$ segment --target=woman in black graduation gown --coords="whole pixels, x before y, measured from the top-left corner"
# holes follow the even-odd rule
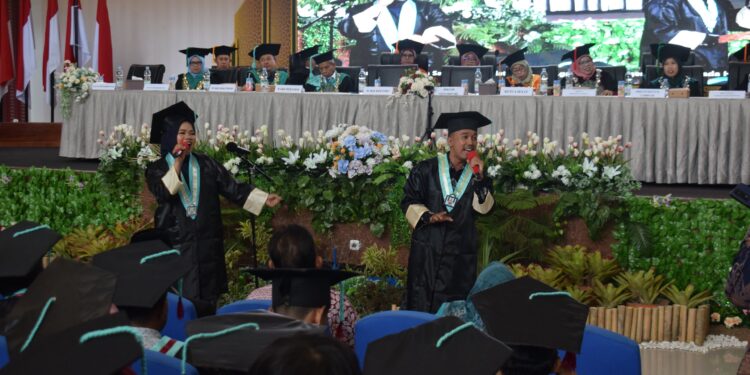
[[[566,77],[561,82],[562,88],[579,87],[592,89],[597,88],[598,95],[611,96],[617,92],[617,83],[613,77],[605,71],[601,71],[599,84],[597,87],[597,69],[589,52],[590,48],[595,45],[590,43],[577,47],[573,50],[563,55],[561,59],[563,61],[568,59],[572,60],[570,75],[572,82],[568,83]]]
[[[212,52],[211,50],[206,48],[200,48],[190,47],[179,51],[187,56],[186,60],[187,72],[179,75],[175,84],[175,90],[203,90],[203,76],[207,69],[205,62],[205,56]]]
[[[689,88],[691,97],[695,97],[702,96],[700,84],[691,77],[685,75],[682,68],[684,63],[690,55],[690,49],[682,46],[670,44],[651,44],[652,55],[656,57],[660,64],[658,77],[650,81],[647,86],[649,88],[661,88],[664,80],[666,80],[667,89],[685,88],[687,83]]]
[[[488,119],[477,112],[442,113],[434,128],[447,128],[449,132],[450,153],[426,160],[415,166],[408,177],[401,206],[410,225],[414,228],[408,264],[406,309],[435,313],[444,302],[455,300],[465,300],[476,279],[477,261],[477,235],[475,225],[476,214],[486,214],[492,208],[494,201],[491,192],[492,180],[483,173],[483,164],[478,157],[468,160],[468,153],[476,147],[477,129],[490,123]],[[471,173],[476,165],[477,173]]]
[[[249,184],[237,182],[221,164],[205,155],[190,151],[196,140],[194,124],[196,115],[183,101],[155,114],[152,122],[151,143],[160,143],[162,158],[147,167],[146,178],[149,189],[159,203],[155,213],[155,226],[166,233],[172,245],[179,249],[185,257],[192,259],[193,267],[183,279],[183,296],[198,302],[195,307],[203,307],[209,314],[215,309],[219,295],[227,290],[227,280],[224,255],[223,236],[219,195],[258,216],[264,206],[274,207],[282,200],[278,195],[266,193]]]

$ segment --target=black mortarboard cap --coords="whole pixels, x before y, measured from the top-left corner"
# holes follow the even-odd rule
[[[281,46],[280,44],[261,44],[256,46],[253,50],[250,51],[248,55],[255,58],[258,61],[263,55],[270,54],[276,57],[279,53]]]
[[[316,45],[311,47],[310,47],[297,52],[298,53],[295,53],[295,58],[304,60],[308,59],[314,55],[318,53],[320,45]]]
[[[335,51],[331,50],[326,52],[318,54],[313,57],[313,60],[318,64],[328,61],[330,61],[334,60],[334,52]]]
[[[589,49],[596,45],[593,43],[589,43],[581,46],[576,47],[572,50],[562,55],[561,60],[562,61],[569,59],[575,61],[579,57],[585,55],[590,55]]]
[[[272,281],[272,306],[284,305],[302,307],[315,307],[328,306],[330,302],[330,286],[347,279],[359,275],[352,272],[328,269],[288,269],[279,268],[275,269],[251,269],[249,272],[263,279]]]
[[[449,316],[376,340],[368,345],[365,358],[364,375],[373,375],[388,374],[392,375],[411,374],[431,374],[438,375],[458,374],[495,375],[511,354],[511,349],[501,342],[487,335],[472,325],[456,317]]]
[[[28,275],[39,263],[40,259],[62,238],[57,232],[37,223],[29,221],[23,221],[0,232],[0,278],[19,278]]]
[[[469,52],[474,52],[480,60],[481,60],[484,55],[488,52],[488,49],[479,45],[466,43],[464,44],[455,45],[459,52],[459,57]]]
[[[212,49],[207,48],[193,47],[188,47],[188,48],[178,51],[189,57],[197,55],[197,56],[204,57],[212,52]]]
[[[526,52],[528,48],[524,48],[519,50],[509,55],[503,60],[502,59],[501,64],[504,64],[510,67],[517,62],[524,60],[525,60],[525,52]]]
[[[97,318],[69,328],[49,337],[42,339],[35,345],[17,356],[4,368],[0,371],[2,375],[24,374],[37,374],[90,375],[113,374],[126,367],[143,355],[143,349],[134,336],[128,333],[118,333],[89,339],[81,343],[81,337],[90,332],[121,326],[126,326],[130,324],[124,314],[118,313]]]
[[[113,303],[119,307],[152,308],[174,283],[188,272],[192,267],[190,260],[180,254],[179,250],[171,249],[160,241],[141,242],[110,250],[95,256],[92,261],[94,265],[114,273],[117,277],[117,284],[114,296]]]
[[[188,363],[203,370],[208,369],[228,371],[248,372],[260,353],[269,345],[277,339],[301,333],[324,334],[325,326],[312,325],[281,315],[269,312],[250,312],[211,316],[188,322],[186,330],[189,336],[219,332],[250,323],[258,324],[258,329],[250,327],[240,329],[212,338],[188,338]]]
[[[86,321],[109,313],[115,289],[116,278],[114,274],[94,266],[58,257],[36,279],[29,287],[27,292],[15,305],[5,320],[5,326],[2,330],[7,338],[10,353],[12,357],[17,354],[27,341],[29,349],[39,340]],[[32,330],[38,326],[37,330],[32,335]]]
[[[394,48],[399,52],[410,49],[414,51],[416,55],[419,55],[424,47],[424,44],[418,42],[413,40],[408,39],[404,39],[397,42],[393,44]]]
[[[738,59],[738,61],[743,62],[750,62],[750,43],[748,43],[742,48],[741,48],[730,55]]]
[[[478,293],[470,298],[485,324],[487,333],[509,345],[523,345],[565,350],[576,353],[580,351],[586,321],[589,309],[566,294],[530,277],[526,276],[521,278],[509,281]]]
[[[491,124],[490,120],[478,112],[474,111],[465,111],[467,112],[443,113],[440,115],[434,127],[436,129],[448,129],[449,134],[459,130],[470,129],[477,131],[481,127]]]
[[[663,64],[667,58],[672,58],[676,60],[678,64],[682,64],[687,61],[691,51],[689,48],[682,46],[673,44],[661,43],[656,43],[650,45],[651,52],[653,57],[658,61]]]
[[[219,45],[221,46],[214,46],[212,49],[212,53],[214,56],[225,55],[231,55],[235,50],[236,52],[237,48],[233,46]]]
[[[196,117],[195,112],[183,101],[179,102],[153,114],[152,119],[152,124],[149,143],[156,144],[160,144],[163,135],[169,127],[175,126],[179,127],[183,121],[189,121],[194,124]]]

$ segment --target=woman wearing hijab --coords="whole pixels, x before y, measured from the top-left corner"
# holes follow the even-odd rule
[[[528,48],[524,48],[507,56],[501,63],[509,67],[511,73],[510,77],[506,78],[506,86],[519,87],[532,87],[535,92],[539,90],[541,79],[540,75],[533,74],[530,66],[525,58],[525,53]]]
[[[482,65],[482,59],[484,55],[488,52],[488,49],[482,46],[476,44],[464,43],[464,44],[455,45],[459,52],[460,62],[460,66],[478,66]]]
[[[274,207],[282,200],[278,195],[267,193],[249,184],[237,182],[221,164],[205,155],[191,152],[196,141],[195,114],[183,101],[154,114],[152,121],[151,143],[160,143],[162,157],[148,166],[146,172],[146,180],[149,189],[156,199],[158,206],[155,213],[155,227],[166,233],[172,245],[193,262],[193,266],[183,280],[183,295],[194,301],[200,315],[213,313],[220,294],[227,291],[227,278],[225,266],[222,225],[219,195],[257,216],[265,206]]]
[[[683,88],[690,88],[690,96],[702,96],[699,83],[691,77],[685,75],[682,68],[689,56],[691,51],[690,49],[682,46],[671,44],[651,44],[652,55],[655,56],[660,65],[659,77],[647,83],[649,88],[661,88],[665,80],[668,89]]]
[[[205,56],[212,52],[211,50],[206,48],[200,48],[190,47],[179,51],[187,56],[186,62],[187,68],[187,72],[179,75],[175,87],[176,90],[203,90],[203,75],[208,69],[205,63]]]
[[[617,92],[617,83],[613,77],[605,71],[601,71],[599,84],[597,87],[597,69],[589,51],[594,44],[587,44],[577,47],[573,50],[563,55],[561,61],[572,59],[570,75],[571,82],[567,82],[569,77],[563,78],[561,83],[563,87],[580,87],[592,89],[597,89],[598,95],[611,96]]]

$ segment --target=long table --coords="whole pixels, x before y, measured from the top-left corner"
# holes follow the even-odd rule
[[[646,99],[602,97],[588,98],[563,97],[435,96],[433,100],[434,122],[441,112],[477,110],[492,120],[493,124],[482,132],[495,132],[504,128],[507,138],[524,138],[528,130],[566,145],[568,136],[578,136],[583,132],[602,137],[621,134],[625,140],[633,142],[633,148],[627,152],[634,177],[640,181],[662,183],[725,184],[750,183],[750,153],[744,149],[750,145],[750,100],[718,100],[703,98],[677,99]],[[265,124],[273,134],[281,128],[296,139],[305,131],[317,132],[341,123],[363,125],[390,135],[422,135],[427,123],[427,99],[410,96],[396,97],[347,94],[216,93],[180,91],[161,92],[119,91],[114,92],[94,91],[85,103],[74,105],[71,118],[65,121],[62,130],[60,156],[76,158],[97,158],[101,150],[97,142],[100,130],[108,134],[119,124],[129,124],[137,128],[143,123],[150,123],[153,113],[179,101],[184,101],[197,112],[200,130],[206,122],[214,132],[219,124],[227,126],[238,125],[242,131],[256,129]]]

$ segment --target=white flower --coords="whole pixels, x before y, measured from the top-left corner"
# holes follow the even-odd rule
[[[325,162],[328,156],[328,152],[326,150],[322,150],[319,152],[310,154],[307,159],[303,163],[307,170],[311,170],[317,168],[318,164]]]
[[[564,165],[560,165],[552,174],[552,177],[560,179],[562,183],[566,186],[569,186],[571,181],[570,182],[571,173]]]
[[[589,177],[593,177],[595,173],[596,173],[598,169],[593,161],[589,160],[586,156],[582,165],[583,169],[583,172]]]
[[[515,149],[511,151],[510,154],[511,157],[516,158],[520,155],[519,154],[518,150]]]
[[[532,164],[531,166],[530,164],[529,170],[524,172],[523,174],[524,178],[532,180],[535,180],[541,177],[541,173],[536,166],[536,165]]]
[[[405,144],[409,142],[411,138],[407,135],[402,135],[401,137],[401,141]]]
[[[621,174],[620,168],[622,168],[620,166],[614,167],[614,168],[610,166],[606,166],[603,168],[602,175],[610,180],[617,176]]]
[[[497,165],[490,166],[487,171],[489,176],[493,178],[498,176],[501,169],[501,167],[498,163]]]
[[[299,159],[299,150],[293,151],[290,150],[288,153],[288,157],[284,158],[280,158],[285,162],[286,165],[294,165]]]
[[[413,164],[412,161],[405,161],[402,166],[407,169],[410,170],[413,168]]]

